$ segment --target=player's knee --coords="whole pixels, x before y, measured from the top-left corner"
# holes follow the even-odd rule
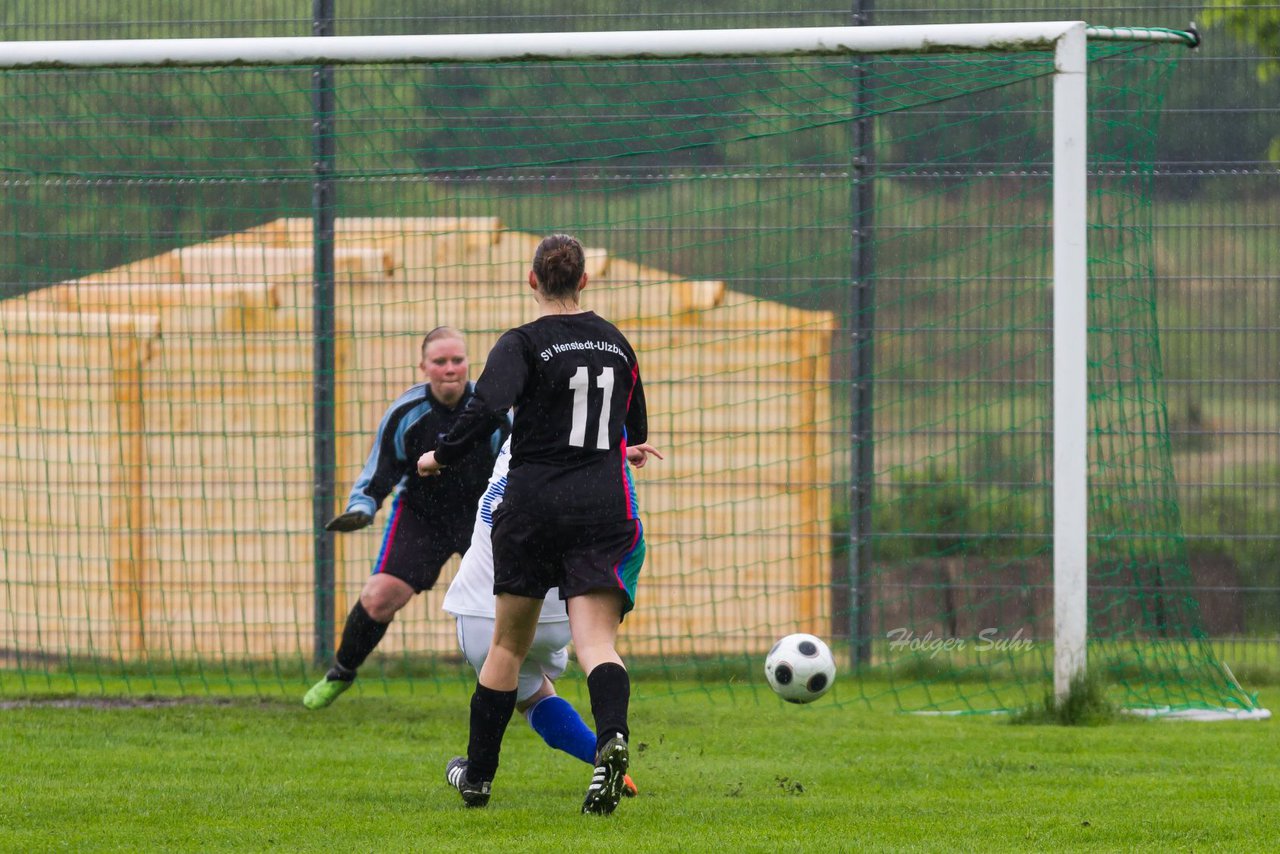
[[[391,605],[384,599],[374,596],[361,595],[361,602],[367,614],[376,622],[385,623],[391,622],[399,608]]]
[[[520,637],[508,634],[500,635],[494,637],[490,646],[490,656],[496,650],[501,655],[508,656],[518,661],[523,661],[530,649],[530,643]]]
[[[490,656],[497,650],[502,656],[507,656],[518,662],[523,662],[528,655],[533,644],[534,631],[524,632],[518,627],[508,627],[504,632],[503,627],[499,625],[496,629],[490,645]]]
[[[392,621],[395,615],[412,597],[412,590],[401,582],[395,584],[370,582],[361,592],[360,601],[367,614],[375,621],[385,623]]]

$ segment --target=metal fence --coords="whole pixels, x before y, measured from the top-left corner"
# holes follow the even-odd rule
[[[1280,135],[1280,80],[1259,81],[1256,50],[1209,29],[1201,48],[1182,62],[1167,98],[1153,183],[1157,222],[1155,272],[1161,291],[1162,349],[1177,481],[1195,579],[1210,634],[1230,644],[1227,660],[1244,664],[1271,662],[1280,644],[1280,338],[1280,166],[1268,156],[1269,145]],[[1184,27],[1202,15],[1203,4],[1111,1],[1079,5],[1030,0],[877,5],[873,0],[855,0],[845,7],[797,7],[784,0],[709,0],[696,8],[664,0],[625,3],[597,0],[544,4],[520,0],[448,0],[430,5],[400,0],[317,0],[313,3],[230,0],[197,8],[171,0],[121,0],[108,4],[83,0],[14,0],[2,14],[4,40],[312,35],[316,14],[331,13],[335,35],[844,25],[856,23],[913,24],[966,21],[1084,19],[1094,24]]]

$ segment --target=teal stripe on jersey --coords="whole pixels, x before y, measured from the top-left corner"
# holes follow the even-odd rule
[[[637,533],[634,545],[623,557],[614,569],[617,578],[626,596],[622,611],[624,615],[634,608],[638,578],[645,559],[646,549],[642,523],[635,519]]]

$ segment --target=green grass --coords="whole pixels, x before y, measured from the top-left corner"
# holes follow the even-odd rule
[[[1011,726],[999,716],[940,718],[894,714],[820,702],[811,707],[788,706],[766,694],[718,689],[641,693],[633,707],[633,772],[643,794],[607,820],[577,816],[587,767],[547,748],[516,718],[509,733],[493,801],[486,811],[467,811],[442,781],[443,763],[466,743],[466,695],[459,685],[412,697],[351,692],[326,712],[308,713],[293,699],[163,702],[149,706],[114,700],[7,702],[0,734],[0,850],[494,850],[745,851],[922,850],[1251,850],[1278,836],[1280,742],[1269,724],[1177,724],[1128,721],[1101,727]]]

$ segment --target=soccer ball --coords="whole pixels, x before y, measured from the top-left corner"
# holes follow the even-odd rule
[[[770,687],[781,697],[788,702],[800,704],[812,702],[828,691],[837,673],[834,658],[828,646],[819,638],[811,634],[797,633],[781,638],[765,657],[765,674]]]

